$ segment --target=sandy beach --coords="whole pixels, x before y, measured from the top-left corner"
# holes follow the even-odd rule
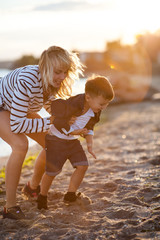
[[[120,104],[109,106],[105,114],[106,121],[96,129],[94,139],[94,149],[97,156],[96,160],[87,154],[90,164],[89,168],[83,182],[78,190],[84,194],[84,198],[71,205],[66,205],[63,201],[63,196],[67,189],[72,168],[67,162],[59,176],[55,180],[49,193],[49,210],[37,210],[36,201],[24,200],[21,194],[21,189],[30,177],[33,171],[33,167],[26,167],[23,171],[18,188],[18,201],[26,215],[26,219],[19,221],[0,218],[0,239],[29,240],[92,240],[100,240],[104,239],[113,240],[128,240],[132,239],[139,240],[156,240],[160,239],[160,116],[160,101],[147,101],[139,103]],[[3,182],[0,186],[0,203],[1,209],[5,202],[5,187]],[[85,141],[83,144],[85,149]]]

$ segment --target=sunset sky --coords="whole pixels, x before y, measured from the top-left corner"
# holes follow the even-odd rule
[[[104,51],[106,42],[120,39],[125,43],[133,43],[135,39],[135,34],[142,33],[148,31],[152,33],[160,29],[160,0],[61,0],[0,0],[0,61],[5,60],[13,60],[20,57],[25,54],[32,54],[35,56],[39,57],[42,51],[52,45],[58,45],[69,50],[77,49],[83,51]]]

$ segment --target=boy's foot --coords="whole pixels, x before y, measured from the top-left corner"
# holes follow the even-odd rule
[[[76,202],[80,204],[87,205],[91,204],[92,203],[91,199],[83,194],[84,193],[78,192],[77,194],[74,192],[67,192],[64,196],[64,202],[67,203],[72,203]]]
[[[44,209],[48,209],[47,202],[47,196],[42,196],[44,195],[39,194],[37,200],[37,207],[39,210]]]
[[[81,194],[80,191],[77,195],[75,192],[67,192],[64,196],[64,202],[68,202],[69,203],[74,202],[78,199],[76,198],[79,198]]]
[[[40,187],[39,185],[36,189],[32,189],[30,186],[30,183],[28,182],[24,187],[22,190],[22,192],[26,197],[31,198],[37,199],[38,195],[40,192]]]
[[[5,218],[14,219],[16,220],[25,219],[25,215],[24,214],[20,208],[19,206],[13,206],[15,207],[11,207],[7,209],[4,207],[4,209],[2,213],[4,219]]]

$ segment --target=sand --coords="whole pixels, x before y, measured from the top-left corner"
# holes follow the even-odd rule
[[[49,195],[49,210],[37,210],[35,201],[27,200],[22,199],[21,189],[30,177],[33,171],[33,167],[28,167],[23,171],[18,188],[18,201],[25,213],[27,219],[19,221],[7,219],[0,219],[0,239],[20,239],[49,240],[53,239],[74,240],[96,240],[107,239],[112,240],[149,239],[156,240],[160,239],[160,106],[159,101],[149,101],[151,102],[133,103],[110,106],[107,111],[107,122],[99,126],[95,133],[94,149],[97,156],[97,161],[88,155],[90,166],[85,177],[83,182],[80,187],[79,191],[89,198],[92,202],[84,198],[71,205],[66,205],[63,201],[63,196],[67,188],[72,169],[69,163],[65,165],[63,171],[56,179],[52,185]],[[0,204],[3,207],[5,200],[5,192],[4,183],[1,183]]]

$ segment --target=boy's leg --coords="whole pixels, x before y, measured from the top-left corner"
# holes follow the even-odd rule
[[[88,166],[77,166],[71,177],[69,186],[68,191],[69,192],[76,192],[80,185],[84,177],[86,170],[87,172]]]
[[[77,167],[76,168],[71,177],[68,189],[68,191],[65,195],[64,197],[64,201],[73,202],[77,199],[77,197],[76,192],[80,185],[88,168],[88,161],[85,153],[81,145],[79,140],[75,140],[70,143],[70,157],[69,159],[73,167]]]
[[[54,176],[50,176],[45,173],[44,174],[42,178],[41,187],[40,194],[38,195],[37,202],[37,208],[40,209],[48,209],[47,202],[47,195],[51,185],[54,178]]]
[[[64,197],[64,201],[67,202],[72,202],[76,201],[78,195],[76,195],[76,192],[80,185],[84,177],[85,173],[88,168],[88,166],[77,166],[75,171],[73,173],[71,177],[69,186],[68,191],[65,195]]]
[[[41,189],[40,193],[43,195],[47,195],[49,189],[55,176],[60,173],[63,166],[66,160],[66,157],[64,152],[62,149],[62,145],[60,140],[60,142],[58,141],[59,139],[53,136],[49,135],[47,135],[46,138],[46,148],[44,152],[46,161],[45,164],[45,171],[46,171],[43,175],[41,183]]]
[[[50,176],[45,173],[44,172],[43,178],[42,176],[41,187],[40,194],[44,196],[47,196],[49,190],[53,180],[55,177],[56,176]]]

